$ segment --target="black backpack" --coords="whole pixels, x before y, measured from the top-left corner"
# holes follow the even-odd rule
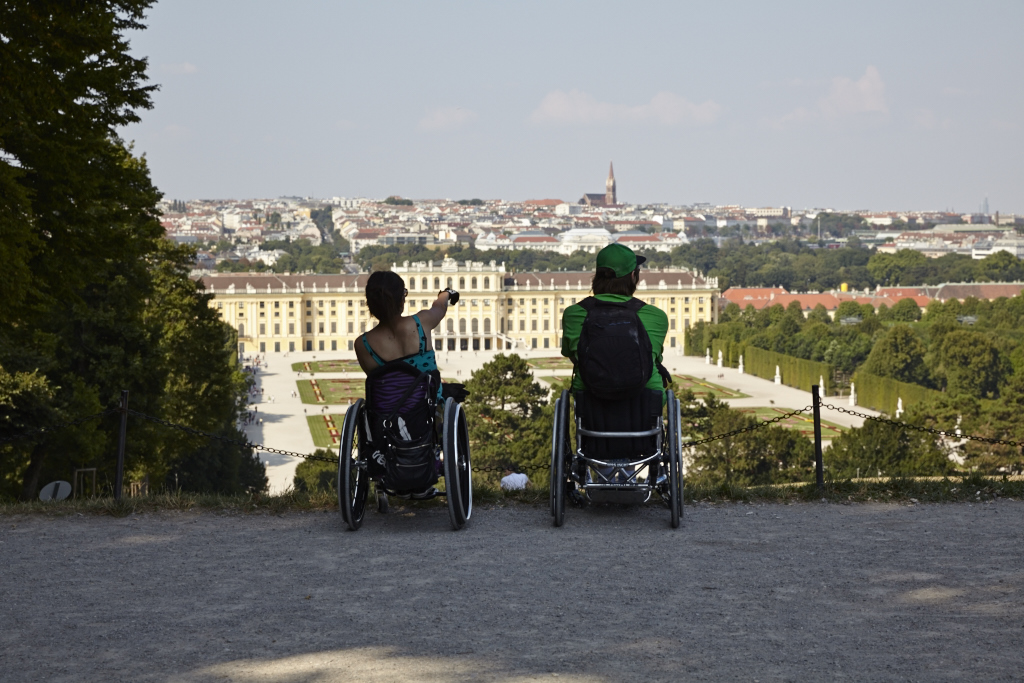
[[[653,350],[648,334],[638,316],[638,311],[646,305],[643,301],[633,298],[626,302],[607,302],[588,296],[579,303],[586,312],[577,348],[577,369],[586,388],[597,397],[608,400],[619,400],[635,396],[643,390],[654,371]]]

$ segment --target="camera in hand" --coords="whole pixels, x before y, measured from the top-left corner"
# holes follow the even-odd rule
[[[451,288],[446,288],[444,291],[449,294],[449,305],[454,305],[458,303],[460,296],[459,292]]]

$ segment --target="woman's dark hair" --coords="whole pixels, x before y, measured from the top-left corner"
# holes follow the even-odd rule
[[[597,269],[592,281],[592,290],[595,295],[600,294],[614,294],[628,296],[632,296],[635,292],[637,285],[635,278],[636,271],[631,272],[624,276],[620,277],[616,277],[613,269],[601,267]]]
[[[403,310],[405,291],[405,283],[399,275],[390,271],[375,271],[368,278],[365,289],[366,301],[370,314],[384,324],[401,315]]]

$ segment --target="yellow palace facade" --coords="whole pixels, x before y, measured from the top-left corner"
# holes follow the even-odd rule
[[[453,287],[461,293],[460,303],[451,308],[444,322],[430,333],[436,350],[459,351],[533,349],[560,349],[560,322],[564,308],[589,295],[592,272],[506,273],[504,263],[446,261],[397,264],[391,269],[402,276],[409,291],[407,315],[428,307],[442,288]],[[228,273],[205,275],[201,279],[222,319],[238,331],[239,353],[271,354],[298,351],[351,351],[359,336],[376,324],[367,310],[363,293],[368,274],[349,275]],[[665,348],[683,350],[686,330],[699,321],[717,322],[720,294],[716,278],[706,278],[685,269],[643,270],[636,297],[667,312],[670,325]]]

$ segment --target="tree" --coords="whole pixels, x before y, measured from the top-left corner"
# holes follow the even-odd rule
[[[138,120],[137,110],[149,108],[153,86],[146,85],[146,60],[131,57],[126,33],[138,29],[149,0],[114,0],[104,3],[65,3],[54,0],[19,1],[0,6],[0,164],[0,185],[4,198],[0,212],[0,255],[6,258],[0,312],[0,364],[23,388],[31,376],[43,383],[11,392],[10,411],[0,431],[5,436],[45,418],[50,425],[116,407],[121,389],[129,389],[132,409],[157,417],[187,423],[174,406],[175,400],[195,417],[189,426],[223,434],[232,434],[245,386],[235,368],[234,335],[209,309],[208,298],[179,299],[180,308],[160,301],[169,292],[196,286],[187,277],[194,252],[164,242],[157,207],[161,195],[152,184],[145,160],[136,158],[118,136],[118,129]],[[111,481],[116,420],[106,418],[3,447],[4,470],[19,472],[17,485],[7,478],[1,494],[33,498],[43,477],[68,478],[72,467],[92,464]],[[162,476],[190,451],[175,450],[167,428],[134,419],[129,428],[128,475],[146,473]],[[241,476],[242,462],[224,476]]]
[[[517,355],[498,354],[473,375],[466,385],[469,395],[465,403],[473,460],[480,465],[488,467],[503,467],[509,464],[546,464],[550,453],[551,425],[550,418],[544,419],[543,410],[547,401],[546,393],[534,379],[526,362]]]
[[[913,322],[921,319],[921,310],[916,301],[910,298],[905,298],[898,301],[892,308],[890,312],[890,316],[892,320],[903,322]]]
[[[874,345],[864,365],[864,370],[871,374],[894,379],[898,381],[928,386],[929,382],[929,371],[925,361],[926,347],[908,325],[898,324],[893,327],[880,339]]]
[[[326,492],[335,492],[338,472],[338,464],[319,460],[303,459],[298,465],[293,480],[293,488],[297,491],[310,493],[319,491]],[[316,457],[334,458],[336,454],[326,449],[318,449],[313,453]]]
[[[964,330],[954,330],[944,336],[939,352],[939,357],[946,380],[946,389],[951,395],[964,394],[980,398],[998,394],[999,384],[1008,371],[1006,361],[988,336],[979,332]]]
[[[783,427],[773,425],[718,440],[696,447],[693,462],[695,472],[690,477],[711,485],[725,482],[741,486],[762,485],[805,480],[813,469],[813,448],[808,440],[798,433]],[[681,399],[681,403],[689,406],[683,422],[695,425],[691,434],[701,437],[715,436],[757,425],[757,419],[732,408],[712,396],[705,399],[702,405]]]
[[[869,419],[861,427],[847,430],[833,440],[823,456],[827,472],[834,478],[889,476],[936,476],[951,473],[954,467],[931,434],[898,427]]]

